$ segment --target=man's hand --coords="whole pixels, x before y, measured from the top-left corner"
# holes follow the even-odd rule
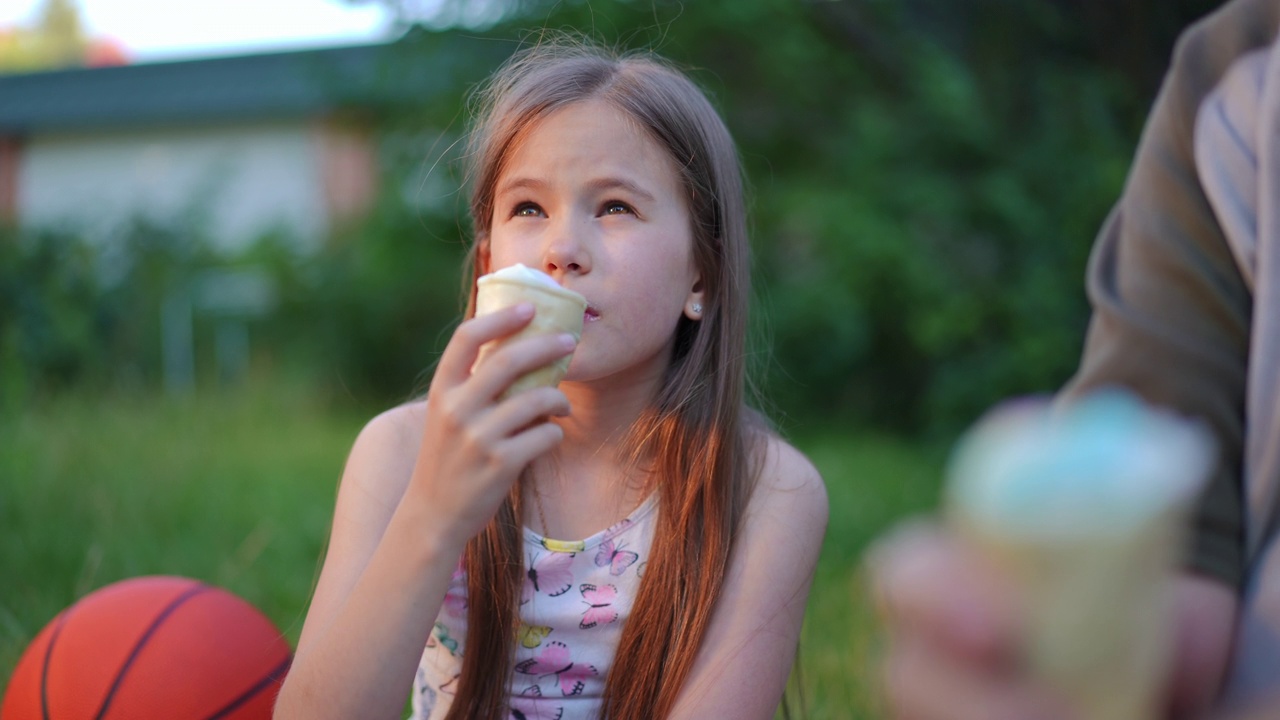
[[[1032,684],[1021,672],[1016,659],[1024,624],[1016,589],[962,541],[935,524],[919,521],[903,525],[878,542],[867,557],[880,612],[889,634],[883,669],[885,696],[894,718],[905,720],[1058,720],[1073,718],[1069,703]],[[1161,703],[1168,711],[1165,717],[1177,719],[1202,718],[1219,692],[1230,649],[1236,608],[1236,598],[1228,587],[1207,577],[1184,574],[1172,585],[1174,650]],[[1276,705],[1269,705],[1269,715],[1246,714],[1238,720],[1280,716]]]

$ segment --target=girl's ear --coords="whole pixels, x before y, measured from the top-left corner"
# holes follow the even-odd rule
[[[490,248],[487,234],[477,237],[476,242],[476,253],[475,260],[478,270],[478,275],[484,275],[490,273]]]
[[[704,311],[704,297],[703,284],[699,275],[695,280],[684,305],[684,315],[691,320],[698,321],[702,318]]]

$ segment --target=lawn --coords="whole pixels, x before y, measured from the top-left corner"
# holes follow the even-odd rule
[[[68,395],[18,417],[0,418],[0,678],[7,679],[27,643],[58,611],[97,587],[128,577],[152,574],[184,575],[222,586],[263,610],[295,642],[327,534],[333,497],[347,450],[369,412],[336,409],[301,389],[258,383],[246,389],[175,399],[134,396],[87,400]],[[830,495],[831,522],[811,597],[801,647],[796,714],[817,720],[876,717],[870,654],[874,651],[875,628],[858,562],[866,543],[898,517],[928,507],[935,496],[941,453],[898,441],[827,429],[792,438],[824,474]]]

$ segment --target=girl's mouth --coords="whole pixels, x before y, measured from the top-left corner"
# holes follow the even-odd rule
[[[600,317],[599,311],[593,306],[589,305],[584,312],[584,318],[583,316],[584,323],[596,322]]]

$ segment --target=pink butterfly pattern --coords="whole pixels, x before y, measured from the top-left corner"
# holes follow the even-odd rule
[[[460,594],[449,591],[444,600],[443,607],[444,611],[453,618],[464,618],[467,614],[467,604],[465,592]]]
[[[545,644],[541,652],[535,657],[518,663],[515,667],[517,673],[533,676],[539,678],[554,676],[562,694],[567,697],[581,694],[585,686],[585,679],[598,675],[598,671],[594,666],[576,663],[571,660],[569,649],[563,642],[552,641]]]
[[[584,582],[579,588],[584,603],[588,606],[579,625],[580,629],[588,629],[603,624],[609,624],[615,622],[619,616],[619,612],[611,606],[617,597],[617,588],[613,585],[598,586]]]
[[[517,631],[512,637],[514,656],[505,710],[500,720],[587,720],[598,715],[606,678],[615,663],[616,643],[645,571],[652,539],[652,523],[646,519],[656,504],[656,497],[640,512],[583,541],[551,541],[526,528]],[[450,579],[450,585],[415,681],[415,720],[435,720],[444,713],[457,690],[463,652],[461,641],[467,626],[467,573],[461,561]]]
[[[634,521],[630,518],[626,518],[604,530],[603,537],[604,540],[609,540],[620,534],[633,524]]]
[[[567,592],[573,585],[572,561],[576,553],[549,552],[545,554],[530,554],[522,594],[521,605],[531,601],[535,594],[540,592],[552,597],[557,597]]]
[[[601,543],[600,547],[595,557],[595,566],[600,567],[609,567],[612,575],[621,576],[627,568],[636,563],[640,557],[637,553],[622,549],[624,546],[620,542],[616,548],[612,538]]]
[[[462,618],[466,616],[467,603],[466,598],[467,576],[463,562],[461,559],[452,574],[443,607],[445,613],[454,618]]]
[[[560,720],[564,713],[564,706],[554,706],[551,700],[542,698],[541,688],[537,685],[531,685],[520,694],[511,698],[509,720]]]

